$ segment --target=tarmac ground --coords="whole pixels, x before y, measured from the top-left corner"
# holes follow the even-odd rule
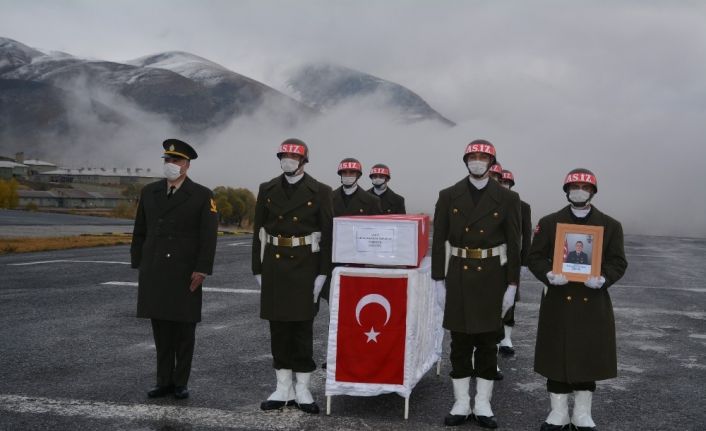
[[[409,420],[403,420],[404,399],[395,394],[367,397],[335,396],[332,400],[332,414],[308,415],[294,409],[264,413],[258,406],[274,389],[267,323],[259,318],[259,289],[250,271],[251,237],[219,237],[214,275],[206,278],[202,321],[199,325],[188,400],[148,399],[145,392],[154,385],[155,351],[149,321],[135,318],[137,272],[129,267],[129,248],[125,246],[5,255],[0,257],[0,430],[9,430],[327,430],[416,430],[443,429],[443,419],[453,403],[447,334],[439,377],[430,370],[411,392]],[[625,277],[610,289],[616,316],[619,378],[597,383],[592,415],[600,430],[706,430],[706,239],[627,236],[626,251],[630,266]],[[501,430],[538,430],[550,409],[544,379],[533,371],[533,357],[541,284],[526,274],[521,282],[522,300],[517,306],[514,335],[515,357],[498,359],[505,378],[495,384],[492,405]],[[315,359],[320,363],[325,357],[328,311],[324,305],[315,322]],[[312,379],[312,391],[323,412],[325,372],[318,368]],[[470,422],[458,429],[481,429]]]

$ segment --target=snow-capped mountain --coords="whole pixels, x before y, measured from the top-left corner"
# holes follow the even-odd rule
[[[378,107],[396,112],[402,121],[411,123],[420,121],[433,120],[451,126],[456,124],[440,114],[418,95],[404,86],[352,69],[328,63],[317,63],[306,65],[295,69],[288,81],[288,85],[299,100],[317,109],[325,111],[332,108],[341,103],[357,99],[365,98]]]

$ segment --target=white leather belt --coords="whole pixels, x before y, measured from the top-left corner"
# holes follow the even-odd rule
[[[504,265],[507,261],[507,257],[506,253],[507,249],[507,244],[502,244],[494,247],[486,249],[474,248],[476,249],[468,248],[463,248],[452,246],[450,248],[450,255],[462,258],[483,259],[495,256],[499,256],[501,265]]]
[[[309,245],[313,244],[314,240],[313,234],[301,237],[287,237],[275,236],[268,234],[266,236],[266,242],[273,245],[277,246],[288,247],[295,247]]]

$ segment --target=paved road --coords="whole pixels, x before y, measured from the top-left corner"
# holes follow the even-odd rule
[[[55,236],[67,236],[83,234],[98,234],[116,232],[132,232],[133,220],[113,218],[66,214],[22,211],[0,209],[0,237],[32,237]]]
[[[154,381],[154,348],[148,321],[135,319],[136,272],[129,268],[127,246],[0,256],[0,383],[0,430],[50,429],[55,430],[243,430],[296,429],[316,430],[401,429],[415,430],[442,429],[443,418],[453,403],[446,341],[441,377],[430,372],[421,380],[411,395],[409,421],[402,421],[404,400],[395,394],[367,398],[333,397],[333,415],[309,416],[295,410],[267,413],[259,411],[259,403],[271,393],[274,384],[266,323],[258,318],[259,294],[249,270],[250,250],[248,237],[220,237],[214,276],[208,278],[204,295],[204,321],[197,327],[197,343],[190,387],[193,397],[182,402],[174,399],[148,400],[144,394]],[[594,417],[601,430],[702,430],[706,428],[706,278],[706,240],[628,236],[626,244],[630,268],[622,281],[612,288],[618,334],[619,378],[599,383],[594,400]],[[515,337],[516,357],[500,360],[506,379],[497,384],[492,405],[502,430],[536,430],[547,415],[548,402],[543,380],[531,370],[541,285],[527,277],[522,284],[524,302],[518,305]],[[315,358],[324,359],[327,309],[316,320]],[[325,406],[323,370],[315,371],[312,390],[320,405]],[[469,424],[461,429],[479,429]]]

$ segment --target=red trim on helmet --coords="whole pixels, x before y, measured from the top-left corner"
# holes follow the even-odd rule
[[[474,143],[472,142],[467,145],[464,155],[477,152],[484,153],[494,156],[497,154],[493,145],[489,143],[485,144],[486,143]]]
[[[489,172],[494,173],[501,175],[502,175],[503,171],[501,166],[499,163],[495,163],[490,167]]]
[[[572,183],[588,183],[597,186],[597,180],[595,176],[589,173],[577,172],[579,173],[570,173],[565,177],[564,185]]]
[[[370,175],[384,175],[390,177],[390,172],[388,168],[376,167],[372,167],[374,168],[371,168],[369,176]]]
[[[514,176],[511,171],[505,170],[503,170],[502,173],[502,180],[506,180],[511,181],[514,183]]]
[[[338,172],[342,171],[343,170],[354,170],[358,171],[362,173],[362,166],[360,163],[351,161],[347,161],[345,162],[341,162],[338,166]]]
[[[278,154],[285,153],[297,154],[302,156],[306,156],[306,149],[303,145],[294,144],[282,143],[279,148]]]

